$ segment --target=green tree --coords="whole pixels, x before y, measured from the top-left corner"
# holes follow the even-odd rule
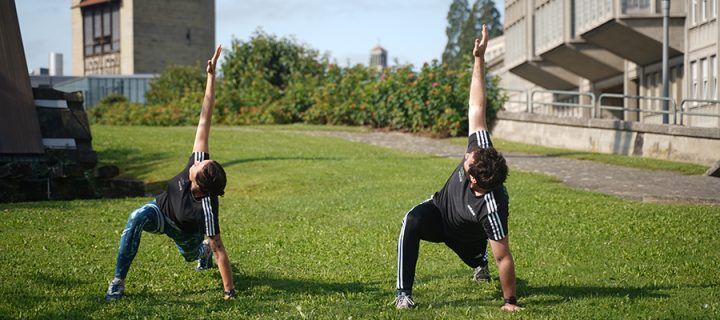
[[[450,69],[459,69],[462,63],[460,47],[460,39],[465,23],[468,19],[470,13],[468,7],[468,0],[453,0],[450,6],[447,16],[448,26],[446,27],[447,43],[442,55],[442,62],[448,65]]]
[[[485,24],[488,28],[488,32],[490,39],[494,38],[503,34],[503,26],[499,12],[494,1],[492,0],[477,0],[473,7],[474,8],[473,13],[476,23],[476,34],[480,35],[482,25]]]
[[[468,67],[472,59],[471,55],[474,44],[474,40],[481,35],[483,23],[487,26],[490,39],[503,34],[503,27],[500,18],[499,12],[496,8],[493,0],[476,0],[470,8],[468,18],[463,22],[460,34],[458,38],[458,48],[459,52],[456,64],[450,66],[462,69]]]
[[[150,84],[150,89],[145,94],[147,104],[152,105],[168,104],[182,99],[187,95],[191,95],[195,96],[199,93],[204,92],[204,87],[206,78],[204,74],[205,70],[195,67],[174,65],[168,67],[161,75]]]
[[[312,78],[322,76],[328,57],[320,55],[318,51],[299,43],[294,38],[280,37],[270,35],[258,29],[249,41],[233,40],[231,46],[225,56],[225,60],[222,66],[223,78],[222,88],[218,94],[218,103],[236,112],[241,106],[251,106],[265,109],[273,102],[282,99],[288,89],[299,89],[296,85],[298,81],[303,82],[302,78]]]

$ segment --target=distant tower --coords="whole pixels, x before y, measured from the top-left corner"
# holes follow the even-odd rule
[[[49,75],[52,76],[63,76],[63,55],[60,53],[50,52],[49,57]]]
[[[371,50],[371,54],[369,66],[370,68],[374,68],[380,71],[387,68],[387,51],[379,45]]]

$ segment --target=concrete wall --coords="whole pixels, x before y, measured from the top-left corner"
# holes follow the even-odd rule
[[[76,76],[80,76],[84,75],[84,52],[82,14],[81,10],[78,6],[81,0],[71,0],[71,32],[72,36],[71,57],[71,63],[72,75]]]
[[[135,42],[134,40],[135,32],[134,23],[134,0],[123,0],[120,5],[120,74],[127,75],[131,75],[137,73],[135,70],[135,60],[133,55]]]
[[[161,73],[169,64],[197,65],[202,67],[213,54],[215,43],[215,1],[181,0],[144,0],[134,2],[133,12],[134,16],[134,46],[133,50],[134,60],[134,73]]]
[[[73,75],[80,76],[90,74],[121,74],[125,75],[159,73],[171,64],[203,66],[212,55],[215,44],[215,0],[124,0],[120,1],[120,52],[112,54],[85,59],[83,48],[83,22],[79,0],[71,0],[72,40],[72,65]],[[108,69],[88,68],[97,65],[113,65]]]
[[[615,120],[559,118],[552,116],[524,113],[499,112],[493,131],[493,135],[510,141],[583,151],[639,156],[660,159],[695,163],[705,165],[712,165],[720,159],[720,130],[707,128],[690,128],[678,126],[657,125]]]

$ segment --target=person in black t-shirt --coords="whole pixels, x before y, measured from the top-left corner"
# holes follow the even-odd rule
[[[498,270],[505,303],[500,309],[507,311],[515,311],[523,309],[517,304],[515,269],[508,241],[508,195],[503,184],[508,174],[508,170],[504,157],[492,147],[486,123],[486,104],[484,56],[488,40],[487,28],[483,24],[482,39],[476,39],[473,54],[475,58],[470,89],[468,120],[469,124],[469,142],[466,154],[450,176],[442,189],[427,200],[411,209],[403,220],[398,242],[397,276],[395,305],[397,309],[407,309],[416,307],[411,295],[419,249],[420,240],[445,243],[449,247],[469,266],[474,269],[473,279],[477,282],[489,282],[491,277],[488,271],[487,246],[489,240]]]
[[[235,299],[235,292],[229,259],[220,236],[218,213],[218,196],[223,196],[226,183],[225,171],[217,161],[209,160],[208,143],[214,100],[215,69],[222,48],[218,46],[212,58],[207,63],[207,83],[192,154],[184,169],[167,183],[166,190],[150,202],[132,212],[122,233],[119,247],[115,275],[104,298],[109,301],[121,298],[124,294],[125,280],[131,264],[137,252],[143,231],[166,235],[174,240],[180,253],[188,262],[198,260],[197,271],[212,268],[212,258],[214,252],[224,287],[224,299]],[[203,241],[206,234],[209,240]]]

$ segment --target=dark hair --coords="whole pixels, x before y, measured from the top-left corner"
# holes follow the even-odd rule
[[[210,160],[197,175],[196,182],[201,192],[208,196],[223,196],[227,180],[225,172],[222,166],[217,162],[213,160]]]
[[[504,183],[508,175],[508,168],[505,159],[502,154],[492,147],[488,148],[482,148],[476,147],[471,150],[474,161],[467,172],[477,181],[476,184],[481,188],[489,191]]]

